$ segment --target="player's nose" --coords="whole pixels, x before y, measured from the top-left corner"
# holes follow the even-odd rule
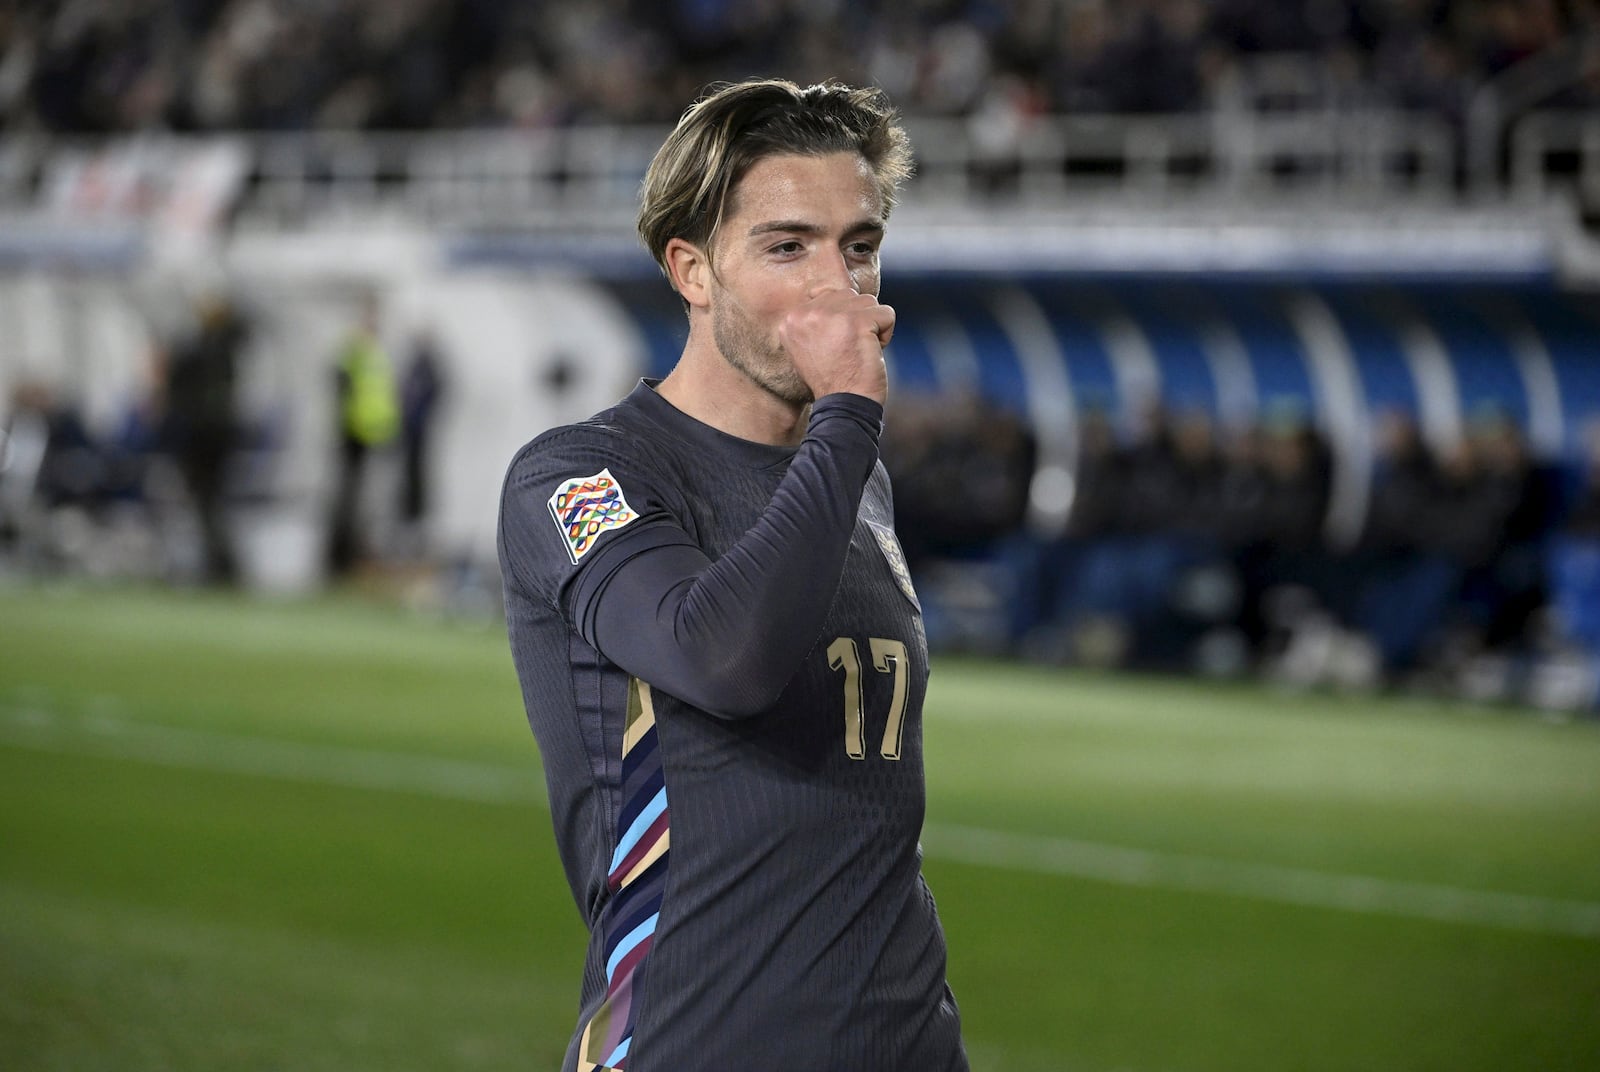
[[[812,266],[812,275],[809,288],[809,297],[815,297],[828,291],[847,290],[859,293],[860,289],[850,270],[849,264],[841,250],[830,253],[824,253],[813,259]]]

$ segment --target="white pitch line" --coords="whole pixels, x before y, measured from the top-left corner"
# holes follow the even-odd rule
[[[43,711],[0,707],[0,743],[56,753],[99,755],[185,769],[252,775],[307,783],[422,794],[449,799],[496,803],[542,803],[545,799],[543,781],[535,769],[462,760],[451,760],[359,748],[297,742],[144,724],[112,716],[93,716],[79,720],[60,718]]]
[[[1600,937],[1600,903],[1475,890],[1450,886],[1308,870],[1114,846],[1055,836],[1019,833],[931,822],[924,827],[925,854],[949,862],[1154,889],[1174,889],[1351,912],[1591,938]],[[71,755],[98,755],[184,769],[241,774],[315,784],[412,793],[453,800],[544,805],[543,781],[534,771],[505,765],[148,725],[112,716],[66,719],[40,709],[0,706],[0,745]]]
[[[924,831],[924,845],[933,856],[956,862],[1080,878],[1138,887],[1176,889],[1347,911],[1587,937],[1600,937],[1600,903],[1471,890],[1452,886],[1324,872],[1106,845],[1053,836],[1031,835],[960,826],[929,824]]]

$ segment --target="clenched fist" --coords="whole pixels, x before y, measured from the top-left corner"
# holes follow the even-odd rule
[[[879,303],[874,296],[845,289],[825,290],[788,312],[778,325],[778,340],[816,399],[831,393],[846,392],[862,395],[883,403],[887,393],[887,373],[882,351],[892,337],[896,317],[893,308]]]

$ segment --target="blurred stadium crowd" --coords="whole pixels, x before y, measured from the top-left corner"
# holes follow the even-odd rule
[[[1518,424],[1496,410],[1473,414],[1466,435],[1448,451],[1429,448],[1411,415],[1397,411],[1382,415],[1372,482],[1359,528],[1343,535],[1328,525],[1332,469],[1329,445],[1305,412],[1290,404],[1271,408],[1253,425],[1225,429],[1206,411],[1148,407],[1130,430],[1100,407],[1083,413],[1073,493],[1065,527],[1042,535],[1029,515],[1036,452],[1026,423],[976,397],[895,399],[883,456],[895,477],[897,525],[914,572],[928,590],[930,636],[936,645],[1007,652],[1044,662],[1188,670],[1224,676],[1259,669],[1293,683],[1359,688],[1408,684],[1488,700],[1526,692],[1542,665],[1548,691],[1564,687],[1548,675],[1551,655],[1600,651],[1600,419],[1588,428],[1588,456],[1574,466],[1535,456]]]
[[[1241,66],[1254,56],[1294,56],[1298,106],[1427,109],[1460,120],[1472,88],[1560,41],[1600,29],[1597,0],[781,0],[598,0],[564,4],[455,0],[0,0],[0,121],[7,129],[63,132],[536,127],[587,122],[667,121],[708,82],[780,70],[801,82],[833,77],[882,85],[909,114],[1184,112],[1226,105],[1241,92]],[[1600,104],[1599,63],[1592,75],[1552,104],[1579,107]]]

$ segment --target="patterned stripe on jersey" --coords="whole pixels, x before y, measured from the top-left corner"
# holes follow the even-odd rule
[[[652,694],[647,683],[631,679],[623,744],[622,807],[618,817],[618,839],[607,879],[612,895],[601,924],[605,940],[607,990],[604,1002],[586,1026],[579,1049],[579,1072],[625,1071],[634,1028],[634,985],[652,946],[662,900],[670,847],[669,812],[659,751]]]

